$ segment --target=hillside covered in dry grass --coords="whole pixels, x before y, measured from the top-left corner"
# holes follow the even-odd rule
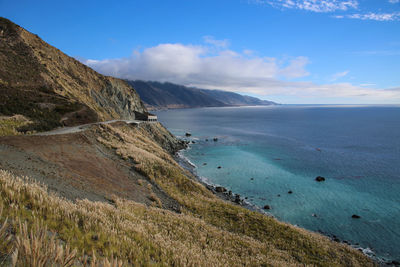
[[[131,190],[143,191],[144,200],[121,197],[115,190],[113,194],[104,193],[104,201],[97,201],[76,197],[64,198],[50,190],[45,184],[51,184],[51,179],[43,179],[41,185],[34,179],[17,175],[5,170],[9,166],[6,159],[1,162],[0,183],[0,202],[3,210],[1,219],[2,233],[1,261],[11,264],[32,261],[41,254],[49,262],[60,264],[60,258],[67,258],[71,264],[82,265],[95,261],[97,263],[120,262],[124,265],[225,266],[298,266],[303,265],[330,266],[373,266],[372,262],[358,251],[343,244],[335,243],[320,235],[279,222],[274,219],[219,199],[179,166],[168,151],[178,144],[160,124],[145,124],[134,126],[123,123],[117,123],[112,125],[95,125],[81,135],[93,137],[90,144],[105,153],[111,153],[122,160],[120,164],[129,165],[138,176],[132,179],[138,188]],[[15,148],[18,142],[9,139],[37,138],[33,136],[0,137],[1,144],[7,142]],[[168,208],[168,200],[163,197],[164,192],[176,202],[175,209]],[[31,158],[35,157],[33,150],[19,148],[19,152],[29,154]],[[35,256],[34,248],[38,243],[42,244]],[[25,170],[21,167],[20,172],[29,173],[29,169]],[[113,182],[118,182],[119,177],[112,177]],[[37,152],[36,156],[43,157],[43,152]],[[95,181],[92,186],[97,186]]]

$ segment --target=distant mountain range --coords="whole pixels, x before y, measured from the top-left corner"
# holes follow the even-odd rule
[[[168,108],[183,108],[206,107],[242,106],[259,105],[274,105],[277,104],[271,101],[263,100],[253,97],[220,90],[212,90],[193,88],[167,82],[164,83],[151,81],[134,80],[136,81],[127,80],[127,83],[131,85],[139,95],[142,100],[149,109]]]

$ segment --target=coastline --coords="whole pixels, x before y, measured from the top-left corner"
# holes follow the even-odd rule
[[[174,157],[180,166],[191,173],[195,177],[197,181],[203,185],[215,195],[221,199],[243,207],[249,210],[258,212],[266,216],[274,218],[278,220],[275,216],[269,213],[260,207],[256,205],[249,202],[236,193],[226,189],[222,186],[211,182],[205,177],[200,176],[197,172],[197,166],[188,159],[183,153],[190,148],[188,140],[177,137],[177,139],[184,141],[187,145],[186,147],[177,151]],[[378,257],[372,249],[367,247],[367,248],[362,247],[357,243],[353,244],[346,240],[341,240],[335,235],[331,233],[327,233],[322,231],[313,231],[308,229],[302,228],[322,235],[328,237],[331,241],[347,245],[353,248],[358,250],[381,266],[400,266],[400,263],[394,260],[393,261]],[[221,192],[221,189],[219,190],[216,188],[222,188],[226,190],[226,191]],[[301,228],[300,226],[291,224],[295,227]]]
[[[265,211],[261,208],[249,202],[238,194],[235,193],[219,185],[209,182],[206,177],[202,177],[196,172],[197,166],[194,164],[186,157],[182,154],[184,150],[190,149],[189,145],[188,148],[184,148],[180,150],[176,153],[175,158],[179,165],[190,172],[196,179],[200,183],[220,198],[226,201],[228,201],[246,208],[252,211],[256,211],[270,217],[275,217],[271,214]],[[220,187],[220,190],[216,189]]]

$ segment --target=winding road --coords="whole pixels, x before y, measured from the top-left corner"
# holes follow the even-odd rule
[[[93,125],[104,124],[108,124],[116,122],[125,122],[129,124],[131,124],[152,123],[152,122],[137,120],[109,120],[111,121],[98,122],[68,127],[62,127],[54,129],[50,131],[37,133],[33,135],[46,136],[52,135],[67,134],[81,132]]]

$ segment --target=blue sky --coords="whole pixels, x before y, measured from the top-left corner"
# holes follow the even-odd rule
[[[200,0],[89,1],[16,1],[0,0],[0,14],[36,34],[69,55],[77,58],[102,73],[123,78],[168,81],[203,88],[228,90],[247,94],[283,103],[395,103],[400,104],[400,0],[392,0]]]

